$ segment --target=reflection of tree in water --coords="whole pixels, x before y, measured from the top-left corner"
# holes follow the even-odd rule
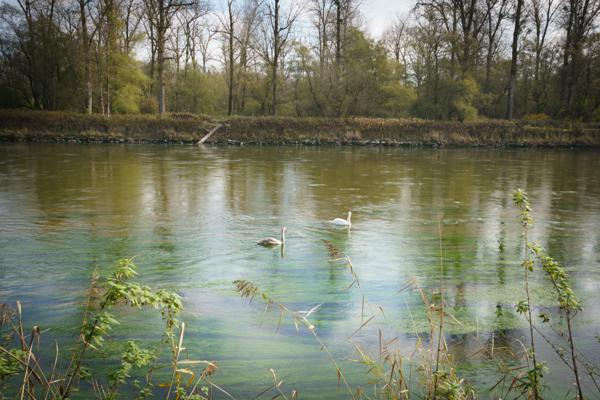
[[[41,240],[52,235],[70,261],[102,266],[118,257],[143,253],[151,268],[152,279],[175,284],[201,285],[212,281],[230,283],[229,266],[262,280],[267,289],[287,294],[300,309],[324,301],[318,320],[323,330],[346,327],[360,308],[361,294],[356,290],[343,290],[352,280],[344,267],[330,263],[321,239],[326,239],[354,258],[364,256],[357,268],[381,287],[398,289],[415,275],[423,286],[434,291],[439,285],[437,214],[441,214],[444,255],[445,297],[450,310],[466,322],[462,336],[456,336],[456,352],[468,352],[478,343],[490,347],[493,330],[495,347],[512,346],[520,334],[511,302],[520,286],[521,235],[510,200],[511,191],[520,185],[532,195],[537,236],[545,239],[548,252],[571,268],[575,289],[594,273],[599,245],[593,222],[597,219],[600,158],[593,152],[362,149],[300,148],[217,148],[205,154],[196,148],[128,146],[56,146],[50,150],[45,146],[27,148],[25,156],[17,146],[9,164],[0,164],[0,176],[12,176],[3,186],[11,210],[31,209],[28,219],[38,224]],[[296,228],[294,243],[283,261],[276,251],[267,266],[260,265],[266,253],[253,253],[251,233],[259,227],[270,230],[283,222]],[[356,229],[351,236],[319,223],[348,210],[358,211]],[[386,312],[403,315],[408,294],[386,297]],[[24,268],[12,253],[1,255],[0,264]],[[480,338],[473,333],[476,319],[480,318]],[[364,240],[384,238],[382,243],[363,245]],[[89,275],[80,273],[82,288]]]

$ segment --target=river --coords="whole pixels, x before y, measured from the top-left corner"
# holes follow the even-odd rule
[[[567,268],[574,290],[584,303],[584,311],[577,316],[575,334],[580,349],[595,365],[600,365],[600,185],[600,150],[420,149],[337,147],[205,147],[148,145],[0,144],[0,302],[22,301],[26,324],[42,326],[46,343],[67,343],[76,333],[93,269],[105,276],[119,258],[135,256],[140,281],[153,287],[171,289],[183,296],[188,358],[215,360],[220,368],[213,380],[239,399],[254,396],[273,384],[269,369],[274,369],[286,390],[298,389],[302,398],[348,398],[328,357],[305,329],[298,333],[288,317],[277,330],[277,312],[264,313],[264,303],[240,299],[232,283],[236,279],[250,280],[292,310],[306,310],[321,304],[310,320],[353,387],[367,384],[367,367],[359,363],[355,343],[378,359],[379,331],[407,356],[418,336],[426,331],[424,308],[417,293],[401,289],[413,279],[428,292],[439,289],[441,269],[445,302],[450,318],[445,332],[460,374],[476,384],[483,399],[497,379],[497,367],[510,350],[520,352],[518,340],[527,341],[524,320],[515,313],[515,304],[523,297],[522,235],[511,193],[518,187],[528,191],[533,205],[534,225],[529,235]],[[112,333],[113,341],[160,339],[162,321],[155,311],[135,312],[123,308],[117,314],[121,323]],[[540,338],[538,354],[551,370],[546,377],[548,398],[562,398],[569,389],[573,399],[572,377]],[[533,302],[557,319],[550,284],[537,266],[532,275]],[[284,225],[287,229],[285,252],[255,246],[255,241],[265,236],[277,236]],[[110,344],[95,365],[100,369],[118,360],[119,346]],[[332,260],[326,242],[351,258],[358,284],[345,263]],[[345,215],[352,210],[352,230],[336,228],[326,221]],[[488,353],[493,342],[497,348],[494,357]],[[355,332],[371,315],[373,319],[362,329]],[[588,380],[585,389],[598,395]]]

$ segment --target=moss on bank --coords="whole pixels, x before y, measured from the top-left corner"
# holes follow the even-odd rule
[[[488,120],[472,122],[437,121],[410,119],[347,118],[343,119],[327,118],[249,117],[212,118],[187,114],[173,114],[162,118],[152,115],[115,115],[110,117],[72,113],[0,110],[0,141],[88,142],[165,143],[195,143],[219,122],[224,126],[206,142],[212,144],[325,144],[447,146],[521,146],[600,147],[600,125],[589,125],[560,122],[539,122]]]

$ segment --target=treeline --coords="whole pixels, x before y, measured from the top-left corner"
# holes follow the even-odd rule
[[[223,0],[215,5],[199,0],[5,0],[0,7],[0,107],[79,111],[104,114],[185,112],[202,114],[316,116],[418,117],[432,119],[469,120],[479,118],[503,118],[600,120],[600,35],[596,28],[600,18],[600,0],[418,0],[409,14],[397,17],[380,38],[372,38],[366,31],[357,0]]]

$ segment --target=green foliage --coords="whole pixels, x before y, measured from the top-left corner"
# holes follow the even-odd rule
[[[528,273],[532,271],[536,260],[541,264],[543,270],[547,275],[552,283],[557,299],[558,305],[566,316],[567,334],[560,333],[566,340],[570,349],[571,357],[570,361],[565,358],[562,348],[551,343],[545,335],[536,329],[536,330],[551,346],[563,362],[573,371],[579,398],[584,398],[578,370],[577,352],[571,326],[573,316],[582,308],[582,304],[571,288],[566,271],[551,257],[547,255],[539,245],[528,242],[527,233],[533,222],[530,203],[527,194],[519,188],[514,192],[513,197],[515,203],[520,210],[520,221],[523,228],[523,233],[525,244],[525,259],[522,264],[525,271],[525,288],[527,296],[527,301],[521,300],[517,306],[517,312],[526,315],[530,329],[531,349],[531,356],[533,363],[533,368],[529,369],[526,374],[522,374],[518,376],[519,385],[515,386],[531,397],[531,391],[535,399],[539,398],[542,387],[541,380],[546,371],[545,365],[537,362],[534,343],[534,323],[532,317],[532,304],[530,299]],[[541,312],[539,317],[543,323],[549,323],[550,318],[547,313]],[[530,253],[534,259],[529,258]]]
[[[531,207],[528,196],[523,190],[517,189],[513,194],[513,200],[517,206],[520,210],[521,214],[521,224],[525,227],[530,227],[533,223],[533,219],[531,213]]]
[[[0,352],[0,381],[4,380],[10,377],[19,373],[23,370],[22,362],[24,362],[27,358],[27,354],[23,351],[19,349],[10,349],[10,355]]]
[[[517,305],[516,307],[516,311],[520,314],[525,314],[529,310],[529,306],[528,305],[527,300],[520,300]]]
[[[162,289],[154,292],[150,287],[127,281],[137,276],[136,267],[132,259],[122,259],[118,263],[113,274],[107,279],[105,287],[106,291],[101,302],[99,309],[86,327],[85,337],[97,347],[101,346],[105,336],[118,322],[113,316],[107,312],[113,305],[122,304],[137,308],[148,306],[160,310],[166,325],[167,331],[170,335],[177,322],[176,317],[183,309],[181,298],[175,293]]]
[[[54,368],[51,374],[57,378],[50,382],[40,378],[48,375],[37,362],[32,363],[37,357],[35,348],[28,348],[27,343],[33,343],[36,338],[26,339],[21,332],[25,331],[21,318],[12,326],[11,333],[6,340],[8,346],[0,345],[0,381],[4,381],[25,371],[24,365],[28,365],[27,374],[36,378],[35,380],[19,379],[25,385],[40,384],[39,392],[33,388],[28,389],[33,393],[40,393],[40,397],[34,396],[30,399],[43,398],[62,400],[69,398],[72,392],[76,392],[83,381],[91,382],[97,394],[102,393],[101,398],[114,399],[118,397],[118,388],[131,382],[138,391],[137,399],[152,397],[152,384],[150,377],[142,387],[138,381],[128,382],[134,369],[148,368],[149,371],[157,366],[159,349],[142,349],[135,341],[128,341],[122,354],[120,365],[105,378],[110,387],[106,390],[102,385],[103,378],[100,372],[90,368],[85,363],[89,351],[100,351],[109,339],[112,329],[119,323],[113,309],[116,305],[127,305],[136,309],[147,306],[160,310],[165,324],[165,331],[160,346],[169,345],[174,356],[172,386],[186,398],[193,395],[206,374],[210,375],[216,371],[216,364],[204,361],[183,360],[185,367],[181,366],[178,357],[182,349],[184,324],[177,321],[176,317],[183,309],[181,299],[176,293],[163,289],[156,291],[130,280],[137,276],[136,267],[132,259],[123,259],[118,262],[110,276],[104,280],[93,274],[88,306],[84,316],[79,340],[75,346],[66,370],[60,371]],[[181,374],[195,374],[190,367],[199,364],[208,364],[201,374],[197,383],[190,390],[181,385]],[[2,323],[11,322],[13,314],[2,309]],[[17,339],[25,349],[9,348]],[[174,341],[176,329],[180,329],[179,341]],[[39,329],[34,327],[32,335],[40,335]],[[98,299],[96,293],[103,293]]]
[[[514,388],[531,398],[536,398],[541,395],[543,385],[542,380],[544,376],[548,371],[548,368],[542,363],[538,363],[535,367],[528,369],[523,373],[518,374],[515,378]]]
[[[84,336],[92,349],[99,349],[104,344],[105,338],[110,332],[114,326],[120,324],[113,315],[103,310],[95,314],[94,318],[94,322],[84,327]]]
[[[404,85],[398,81],[393,81],[385,84],[381,87],[384,100],[378,109],[377,113],[383,117],[405,118],[410,116],[410,112],[417,98],[414,88]]]
[[[134,341],[127,341],[126,348],[122,355],[122,361],[120,367],[109,375],[109,380],[112,386],[123,385],[131,375],[129,374],[133,368],[142,368],[147,366],[156,359],[156,355],[154,351],[140,348]]]
[[[520,211],[520,220],[521,224],[525,250],[524,259],[522,263],[524,271],[524,287],[526,296],[526,300],[520,300],[516,308],[518,313],[525,316],[529,327],[529,337],[531,348],[531,357],[533,368],[525,375],[521,374],[519,378],[522,382],[521,386],[516,386],[524,393],[528,393],[533,389],[533,397],[537,400],[541,389],[541,364],[537,362],[537,357],[535,347],[534,331],[535,327],[532,312],[533,305],[529,286],[529,272],[533,272],[533,262],[529,257],[529,253],[528,248],[529,244],[528,239],[528,231],[534,221],[531,214],[531,207],[527,193],[520,189],[513,191],[513,201]],[[527,362],[529,362],[529,356],[527,356]]]
[[[552,118],[548,115],[543,113],[540,113],[536,114],[528,114],[522,117],[523,120],[528,121],[538,121],[536,122],[543,121],[550,121]]]
[[[472,78],[458,79],[453,79],[445,77],[440,77],[434,82],[428,82],[424,86],[418,93],[418,98],[414,105],[413,110],[416,116],[423,118],[465,121],[473,120],[477,118],[477,110],[474,105],[474,102],[479,93],[478,85]]]
[[[582,304],[580,299],[574,293],[570,285],[567,272],[552,257],[548,256],[540,246],[536,244],[530,244],[529,248],[532,253],[540,263],[543,269],[547,274],[552,283],[558,298],[558,303],[561,309],[575,312],[582,309]]]
[[[327,14],[308,30],[293,32],[292,23],[281,25],[278,40],[270,36],[272,31],[258,15],[269,15],[267,3],[260,1],[239,9],[232,27],[235,38],[233,61],[229,61],[226,34],[216,36],[223,41],[217,45],[205,36],[208,23],[202,2],[185,3],[165,15],[167,30],[164,34],[165,56],[158,60],[156,31],[146,38],[141,27],[153,26],[152,13],[141,12],[140,5],[129,2],[94,2],[87,5],[88,40],[84,43],[77,3],[64,2],[28,3],[20,7],[10,0],[3,0],[0,12],[0,107],[82,111],[86,109],[88,89],[90,84],[93,112],[105,114],[156,113],[159,63],[167,95],[167,111],[219,115],[228,113],[230,85],[233,113],[241,115],[268,115],[274,109],[269,88],[274,54],[280,55],[278,114],[289,116],[363,116],[392,117],[415,116],[427,119],[469,121],[480,117],[501,118],[505,116],[507,77],[512,60],[503,49],[507,35],[501,33],[511,26],[506,11],[495,10],[499,5],[468,3],[451,3],[440,7],[436,1],[416,1],[409,21],[399,21],[390,26],[380,40],[372,39],[361,24],[352,3],[329,2]],[[594,7],[569,7],[585,14],[563,19],[579,22],[578,35],[569,35],[571,25],[552,21],[549,28],[558,34],[546,36],[543,47],[539,41],[541,33],[532,28],[521,32],[515,104],[518,116],[538,122],[550,117],[581,121],[598,120],[600,116],[600,35],[593,27],[597,24],[598,14]],[[476,26],[465,15],[480,14]],[[143,59],[144,65],[133,59],[134,48]],[[341,14],[339,22],[333,15],[336,3]],[[184,15],[192,9],[196,20]],[[447,25],[452,14],[454,27]],[[228,70],[234,73],[229,84]],[[305,36],[294,41],[286,39]]]
[[[31,7],[28,20],[22,14],[22,10],[14,3],[2,2],[0,6],[0,47],[2,51],[0,57],[0,88],[3,93],[13,93],[17,96],[0,95],[1,107],[25,107],[43,110],[63,110],[76,109],[80,98],[79,93],[80,85],[78,43],[77,38],[64,31],[56,21],[49,18],[43,7]]]
[[[158,111],[158,102],[156,98],[152,96],[144,96],[140,99],[139,108],[140,112],[144,114],[156,114]]]
[[[463,400],[476,398],[474,390],[472,386],[467,384],[464,379],[459,379],[454,368],[453,368],[448,372],[442,371],[438,372],[438,382],[439,382],[437,394],[440,398],[450,400]]]
[[[188,112],[196,114],[202,114],[215,115],[224,114],[226,107],[226,97],[227,89],[225,76],[219,73],[209,74],[196,69],[189,68],[189,69],[177,72],[170,70],[172,85],[168,98],[171,110],[175,112]]]
[[[137,114],[141,112],[143,107],[147,106],[144,102],[144,88],[148,85],[150,80],[143,72],[140,63],[132,58],[130,55],[120,53],[116,55],[115,70],[112,85],[114,89],[114,93],[112,102],[113,112],[123,114]]]
[[[447,97],[448,107],[448,119],[455,119],[461,121],[474,120],[477,116],[477,109],[473,106],[475,98],[479,92],[478,86],[474,79],[470,78],[466,78],[456,82],[456,85],[449,84]]]

